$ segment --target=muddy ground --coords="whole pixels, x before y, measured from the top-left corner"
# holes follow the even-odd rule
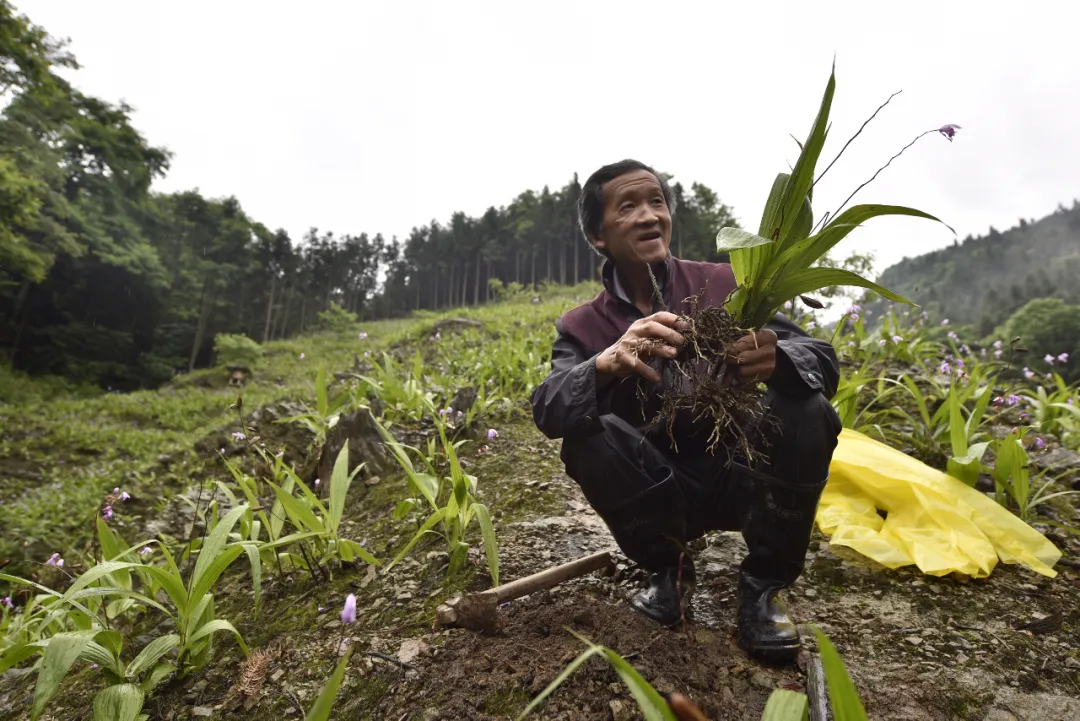
[[[151,719],[303,719],[349,638],[357,647],[333,717],[344,719],[513,719],[584,647],[566,628],[619,651],[661,691],[679,690],[694,699],[713,719],[758,719],[773,688],[803,689],[807,655],[790,667],[769,668],[751,661],[734,643],[734,580],[745,548],[738,533],[719,533],[695,543],[699,585],[686,628],[668,631],[631,611],[624,599],[644,582],[641,573],[623,559],[608,573],[598,572],[502,607],[498,631],[492,635],[434,627],[434,607],[463,586],[480,590],[491,585],[478,552],[464,581],[444,584],[446,554],[434,543],[422,546],[388,573],[364,566],[336,570],[325,579],[294,570],[264,580],[262,610],[255,616],[247,571],[238,564],[219,600],[219,614],[233,620],[252,647],[273,652],[257,687],[251,694],[237,687],[242,657],[235,643],[220,636],[213,660],[205,669],[162,685],[145,707]],[[798,622],[817,625],[833,639],[846,661],[871,718],[894,721],[951,719],[1069,721],[1080,719],[1080,553],[1079,539],[1060,532],[1052,537],[1066,553],[1059,575],[1051,580],[1020,567],[998,566],[989,579],[933,578],[911,569],[886,570],[815,535],[805,574],[785,597]],[[558,464],[558,443],[545,440],[526,420],[499,429],[501,437],[480,451],[481,440],[466,446],[470,471],[479,477],[480,496],[493,510],[499,535],[502,581],[506,582],[613,545],[608,531]],[[532,716],[538,719],[630,719],[639,717],[629,694],[609,665],[592,658]],[[350,532],[381,559],[389,559],[410,534],[409,522],[394,521],[389,513],[404,491],[403,479],[369,477],[350,511]],[[45,718],[90,719],[89,699],[101,684],[96,672],[83,668],[65,687]],[[35,674],[16,670],[0,678],[0,719],[27,718]],[[342,601],[352,591],[359,597],[359,621],[345,629],[338,618]],[[140,623],[130,629],[136,648],[167,628]]]

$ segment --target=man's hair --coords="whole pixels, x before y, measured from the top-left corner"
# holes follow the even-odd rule
[[[652,168],[637,160],[626,159],[602,167],[593,173],[584,184],[577,204],[579,225],[589,245],[593,248],[593,239],[598,236],[602,228],[604,201],[602,189],[604,184],[626,173],[641,170],[651,173],[659,182],[670,214],[674,215],[676,208],[676,200],[673,192],[664,178]]]

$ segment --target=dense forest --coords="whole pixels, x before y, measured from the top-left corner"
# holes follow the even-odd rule
[[[308,330],[331,302],[363,318],[387,317],[415,310],[481,303],[491,298],[493,283],[573,283],[596,276],[599,260],[577,230],[574,207],[580,188],[576,175],[561,189],[526,190],[501,207],[491,207],[479,218],[458,212],[445,221],[432,220],[400,238],[365,232],[338,233],[313,228],[301,239],[249,218],[236,198],[205,198],[196,191],[167,194],[153,192],[152,183],[168,172],[171,153],[145,139],[132,124],[132,108],[85,95],[57,74],[58,69],[79,67],[62,42],[0,0],[0,96],[6,104],[0,117],[0,349],[13,368],[121,389],[154,386],[174,375],[212,362],[213,337],[219,333],[241,333],[261,342]],[[731,212],[710,188],[674,185],[680,206],[674,222],[673,250],[683,258],[715,257],[713,237],[720,226],[734,223]]]
[[[1041,298],[1057,298],[1070,306],[1080,305],[1080,203],[1075,200],[1070,208],[1061,205],[1050,215],[1038,221],[1021,219],[1016,226],[1003,232],[991,227],[987,235],[975,238],[970,236],[948,247],[914,258],[907,258],[881,273],[880,284],[916,301],[936,318],[948,318],[952,324],[970,325],[980,339],[992,333],[1029,302]]]

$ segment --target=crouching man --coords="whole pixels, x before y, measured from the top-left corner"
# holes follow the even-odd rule
[[[769,422],[747,430],[759,452],[751,463],[718,447],[713,454],[707,450],[709,429],[687,417],[676,419],[674,442],[665,429],[650,427],[659,393],[673,380],[659,373],[661,359],[674,357],[684,340],[678,316],[690,312],[685,299],[703,292],[706,305],[720,306],[736,284],[729,264],[685,261],[672,257],[669,250],[675,199],[665,180],[643,163],[629,160],[600,168],[584,184],[578,206],[580,226],[591,246],[606,258],[602,271],[604,289],[596,298],[566,313],[557,322],[550,375],[535,389],[531,400],[535,423],[548,438],[563,438],[561,457],[568,473],[606,524],[624,553],[651,574],[648,587],[629,600],[635,610],[668,627],[678,623],[695,587],[693,559],[683,553],[687,543],[712,530],[740,530],[749,549],[739,572],[738,637],[742,648],[766,662],[788,662],[799,652],[799,633],[775,596],[802,573],[816,510],[842,423],[828,401],[837,389],[839,369],[833,346],[810,337],[780,314],[755,335],[741,339],[727,357],[739,383],[765,382]],[[661,306],[648,271],[651,266],[664,301]],[[645,401],[638,397],[639,384],[646,389]]]

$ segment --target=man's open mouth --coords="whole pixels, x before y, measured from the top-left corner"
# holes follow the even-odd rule
[[[658,231],[653,232],[645,233],[639,236],[639,241],[643,242],[660,239],[662,234]]]

